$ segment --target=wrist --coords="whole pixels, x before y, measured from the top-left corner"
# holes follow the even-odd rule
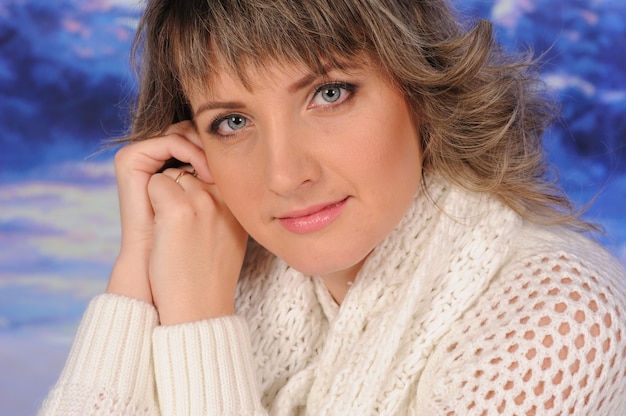
[[[157,303],[156,307],[159,315],[160,324],[164,326],[181,324],[195,322],[215,318],[234,315],[234,301],[232,297],[230,301],[218,300],[211,300],[207,299],[203,302],[201,299],[195,300],[188,297],[177,298],[173,296],[167,300],[167,302]]]
[[[147,267],[142,265],[137,259],[130,258],[122,254],[120,254],[112,270],[106,290],[106,293],[115,294],[141,300],[153,305],[152,293],[150,288]]]

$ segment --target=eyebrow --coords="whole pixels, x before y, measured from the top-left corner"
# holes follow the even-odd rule
[[[194,118],[196,118],[200,113],[211,110],[218,109],[237,109],[243,107],[242,103],[231,101],[209,101],[199,106],[197,110],[194,113]]]
[[[328,67],[324,67],[321,73],[310,73],[305,75],[290,85],[287,89],[289,93],[293,93],[305,88],[314,82],[314,81],[327,75],[330,70]],[[242,103],[233,101],[208,101],[199,106],[197,110],[193,114],[195,119],[200,113],[211,110],[218,109],[237,109],[244,106]]]
[[[287,90],[292,93],[296,92],[308,86],[316,80],[324,76],[329,72],[325,67],[321,74],[316,74],[312,73],[304,76],[290,85]]]

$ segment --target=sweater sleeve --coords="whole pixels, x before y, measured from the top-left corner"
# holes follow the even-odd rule
[[[201,321],[170,326],[161,326],[155,329],[153,339],[155,370],[159,402],[163,415],[265,415],[266,411],[262,407],[247,324],[243,318],[235,316],[227,316]]]
[[[142,301],[111,294],[104,294],[93,299],[87,309],[79,327],[75,340],[61,376],[40,409],[40,416],[57,415],[61,416],[110,415],[154,415],[159,413],[156,400],[151,348],[151,335],[158,322],[156,310],[150,305]]]
[[[423,383],[418,389],[418,400],[428,403],[423,410],[427,414],[452,416],[497,414],[538,415],[577,415],[616,416],[626,414],[626,307],[623,270],[616,266],[595,270],[569,254],[556,253],[529,259],[506,273],[505,277],[496,281],[477,305],[466,313],[461,322],[437,348],[422,376]]]

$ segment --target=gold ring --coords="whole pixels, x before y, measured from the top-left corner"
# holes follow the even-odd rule
[[[178,175],[175,180],[175,183],[179,183],[180,179],[186,174],[190,174],[191,173],[185,170],[182,170]]]

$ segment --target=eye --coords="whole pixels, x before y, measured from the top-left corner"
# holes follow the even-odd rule
[[[213,123],[212,121],[209,131],[212,135],[213,134],[224,136],[232,135],[233,134],[247,126],[249,122],[247,118],[239,114],[231,114],[217,118]]]
[[[350,97],[350,94],[354,92],[356,88],[355,86],[344,82],[331,82],[333,83],[328,83],[321,86],[315,91],[312,102],[313,106],[323,106],[331,104],[340,103],[346,100]]]
[[[340,88],[332,86],[332,87],[325,88],[319,93],[321,98],[325,101],[330,103],[336,101],[340,98],[342,94],[342,90]]]

